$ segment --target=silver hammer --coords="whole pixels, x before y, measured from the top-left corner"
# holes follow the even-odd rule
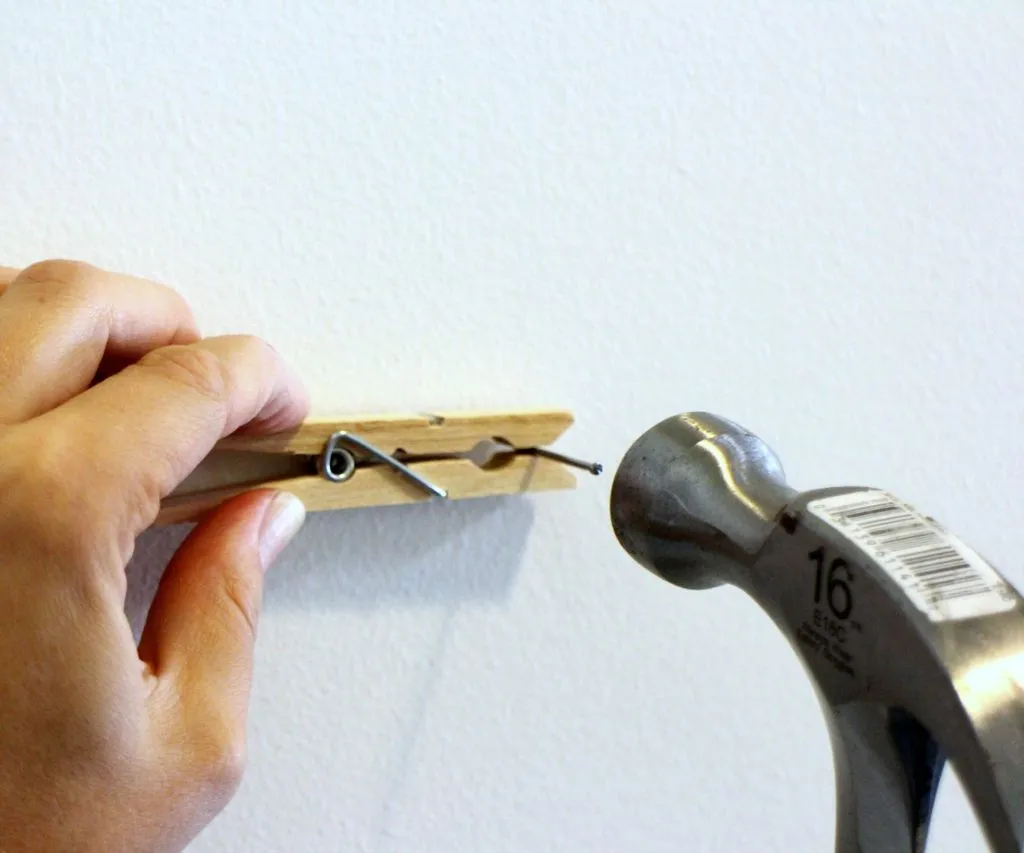
[[[697,590],[730,583],[750,594],[788,639],[815,686],[830,732],[837,785],[836,853],[923,853],[936,793],[947,760],[956,770],[993,852],[1020,853],[1024,848],[1024,599],[989,563],[946,528],[887,491],[849,486],[798,492],[786,484],[782,466],[770,448],[744,428],[714,414],[690,413],[667,419],[644,434],[625,454],[612,485],[610,518],[622,547],[643,566],[674,585]]]

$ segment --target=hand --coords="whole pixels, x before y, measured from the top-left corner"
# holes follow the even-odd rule
[[[18,272],[0,267],[0,852],[144,853],[181,850],[231,800],[242,775],[253,647],[264,571],[302,522],[303,506],[291,496],[264,490],[247,493],[219,507],[197,525],[172,560],[160,585],[138,649],[124,614],[125,570],[137,535],[153,523],[161,502],[229,432],[283,431],[300,423],[308,412],[307,394],[272,348],[253,337],[199,338],[190,310],[181,297],[167,287],[70,262],[47,261]]]

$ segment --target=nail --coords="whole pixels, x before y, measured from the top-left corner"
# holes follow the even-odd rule
[[[264,516],[259,534],[259,556],[265,572],[274,561],[302,527],[305,517],[305,507],[300,499],[287,492],[279,492],[271,501]]]

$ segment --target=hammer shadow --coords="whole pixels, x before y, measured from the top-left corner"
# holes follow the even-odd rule
[[[506,599],[518,573],[535,513],[530,499],[519,496],[461,501],[448,504],[441,502],[309,514],[305,526],[266,577],[263,612],[288,609],[308,611],[337,610],[364,611],[436,604],[454,608],[465,603],[498,603]],[[125,610],[137,638],[166,564],[190,530],[190,525],[148,530],[136,542],[136,552],[128,568],[128,591]]]

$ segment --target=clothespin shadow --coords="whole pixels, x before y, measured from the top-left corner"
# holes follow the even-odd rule
[[[460,413],[402,416],[368,416],[308,421],[290,433],[270,436],[234,436],[224,441],[174,495],[165,500],[156,527],[141,537],[129,573],[126,611],[137,635],[166,564],[196,518],[228,498],[255,486],[280,488],[299,496],[310,511],[304,528],[267,576],[263,609],[363,610],[442,604],[455,608],[466,602],[499,602],[507,596],[520,566],[533,519],[534,500],[549,500],[545,493],[572,490],[577,484],[572,468],[599,474],[602,467],[554,451],[549,447],[573,422],[572,414],[557,409],[524,412]]]
[[[467,603],[496,604],[507,598],[519,571],[534,516],[534,499],[526,495],[449,503],[443,502],[349,510],[337,513],[313,513],[266,578],[263,607],[266,613],[279,609],[359,611],[441,604],[456,606]],[[167,562],[192,528],[189,524],[150,529],[140,537],[128,571],[126,611],[137,638]]]

